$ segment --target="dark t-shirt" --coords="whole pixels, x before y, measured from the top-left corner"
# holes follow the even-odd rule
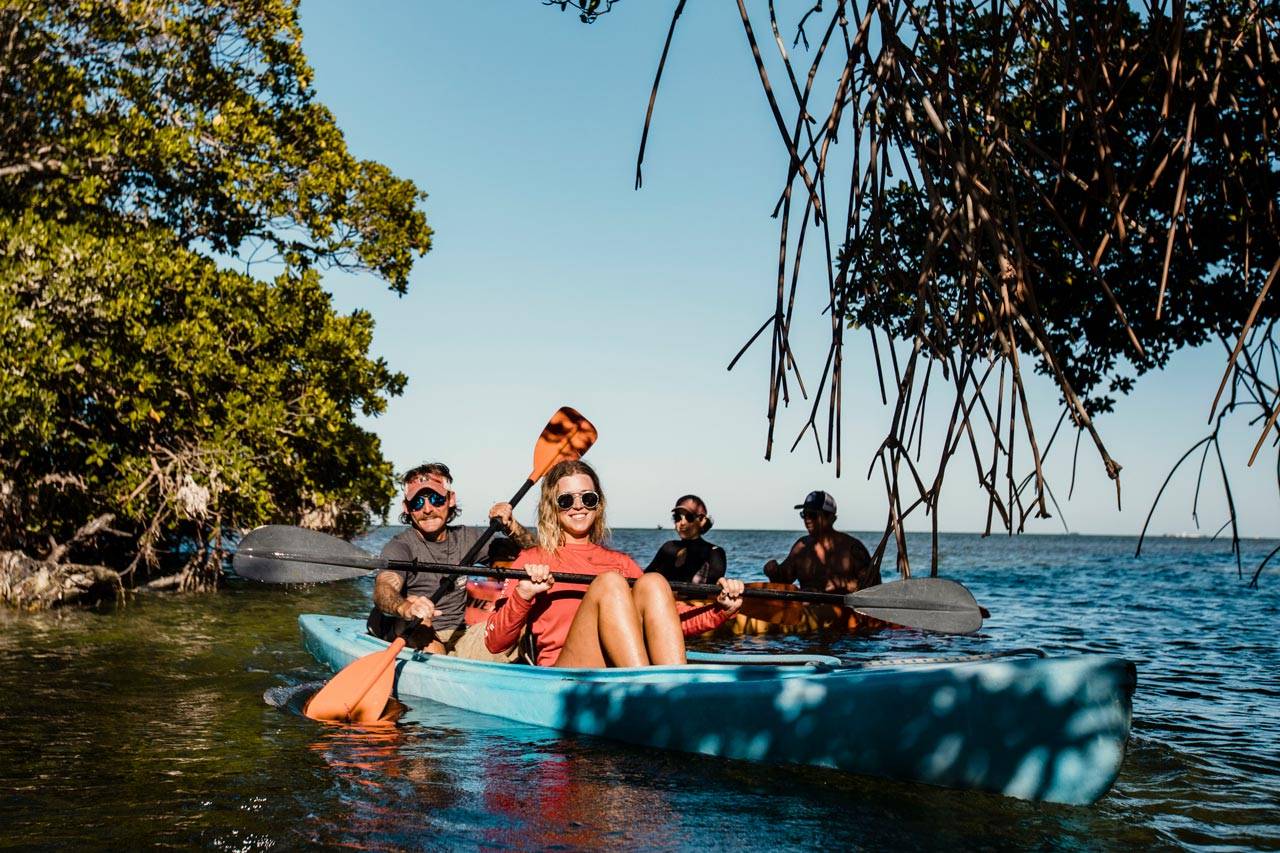
[[[726,573],[726,556],[723,549],[700,538],[696,540],[672,540],[663,544],[645,571],[661,573],[670,582],[714,583]]]
[[[484,532],[485,528],[453,526],[447,528],[444,542],[428,542],[412,527],[396,535],[382,548],[381,555],[389,560],[402,561],[417,560],[423,562],[458,565],[468,550]],[[448,631],[463,624],[465,605],[465,582],[458,576],[396,568],[388,568],[402,578],[402,596],[416,595],[431,598],[440,612],[431,625],[438,632]],[[369,628],[372,633],[385,639],[391,639],[403,629],[406,621],[384,616],[375,607],[369,618]],[[487,542],[481,549],[475,562],[487,561],[489,546]]]

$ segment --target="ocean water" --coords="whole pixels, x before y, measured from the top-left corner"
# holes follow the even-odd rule
[[[817,652],[853,659],[988,652],[1033,646],[1052,654],[1101,653],[1128,658],[1138,666],[1133,729],[1124,766],[1114,788],[1094,806],[1070,807],[872,779],[822,769],[774,767],[650,750],[549,732],[429,703],[409,708],[395,728],[376,732],[314,723],[262,697],[297,692],[327,675],[300,647],[296,616],[311,611],[363,616],[369,605],[370,579],[304,587],[276,587],[234,580],[220,593],[194,596],[141,595],[122,607],[32,615],[0,613],[0,845],[24,848],[129,848],[148,845],[250,850],[316,846],[367,849],[689,849],[809,850],[821,848],[1280,849],[1280,572],[1269,566],[1257,589],[1248,589],[1225,542],[1200,539],[1153,539],[1135,560],[1133,538],[1072,536],[991,537],[943,534],[939,574],[962,581],[992,613],[981,633],[966,638],[891,631],[868,637],[755,637],[693,642],[706,650]],[[730,575],[760,581],[763,561],[786,554],[795,532],[716,530],[708,537],[728,550]],[[613,545],[645,563],[670,531],[616,530]],[[1246,576],[1277,542],[1245,541]],[[918,574],[927,571],[928,538],[911,540]],[[400,528],[383,528],[362,541],[373,551]]]

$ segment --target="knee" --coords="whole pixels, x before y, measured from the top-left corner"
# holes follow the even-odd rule
[[[604,572],[596,577],[589,586],[586,595],[596,598],[608,598],[627,595],[629,591],[626,578],[615,572]]]
[[[634,594],[637,599],[651,599],[655,598],[668,599],[673,598],[673,594],[666,578],[658,573],[653,572],[645,574],[635,582]]]

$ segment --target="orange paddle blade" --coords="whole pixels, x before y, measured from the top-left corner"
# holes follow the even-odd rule
[[[528,479],[535,482],[551,467],[559,461],[579,459],[593,445],[598,436],[596,428],[582,414],[567,406],[559,409],[547,423],[535,446],[532,472]]]
[[[363,657],[346,666],[310,699],[302,711],[306,716],[314,720],[345,722],[372,722],[380,718],[393,691],[396,657],[406,644],[404,638],[397,638],[384,650]]]

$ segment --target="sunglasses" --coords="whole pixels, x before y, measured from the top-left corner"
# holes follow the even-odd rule
[[[447,497],[429,488],[425,488],[418,491],[406,504],[411,512],[417,512],[423,509],[424,505],[429,502],[434,507],[440,507],[445,505],[447,501]]]
[[[817,519],[820,513],[816,510],[802,510],[799,515],[802,519],[806,520]]]
[[[594,509],[600,504],[600,495],[594,491],[586,491],[579,493],[565,493],[561,494],[556,497],[556,504],[560,510],[570,510],[575,504],[575,498],[580,498],[582,506],[587,509]]]
[[[704,516],[682,509],[677,509],[672,511],[672,518],[673,522],[678,522],[682,521],[689,522],[693,522],[698,520]]]

